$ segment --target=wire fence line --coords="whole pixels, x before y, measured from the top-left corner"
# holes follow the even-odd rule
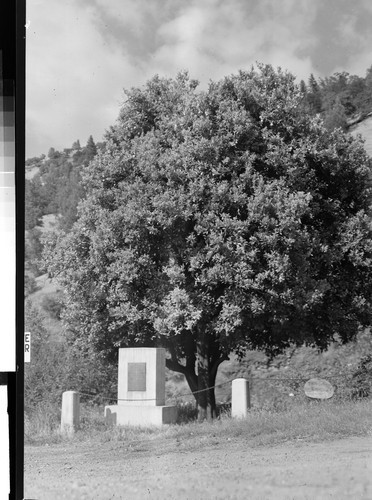
[[[311,377],[308,376],[304,377],[269,377],[265,378],[252,376],[248,375],[244,377],[243,375],[238,377],[236,376],[224,382],[202,389],[193,392],[191,391],[171,396],[171,399],[180,399],[185,397],[194,396],[194,395],[231,384],[236,378],[246,378],[251,386],[253,382],[257,382],[257,381],[266,383],[298,381],[299,382],[305,382],[313,378],[323,378],[318,374]],[[102,399],[110,401],[139,402],[146,402],[155,401],[159,398],[118,398],[115,396],[104,395],[92,392],[88,392],[76,391],[82,396],[99,397]],[[352,376],[349,374],[341,374],[337,375],[332,375],[324,377],[325,380],[329,379],[333,380],[340,379],[348,379]]]
[[[119,398],[106,396],[93,393],[82,392],[78,391],[80,395],[95,396],[95,397],[99,396],[103,399],[119,401],[136,402],[136,401],[140,402],[151,401],[155,401],[159,398],[137,398],[139,399],[133,398]],[[234,379],[231,379],[222,383],[199,390],[192,392],[183,393],[178,395],[172,396],[173,399],[178,399],[183,397],[192,396],[196,394],[204,392],[215,388],[224,386],[229,384],[237,377],[234,377]]]

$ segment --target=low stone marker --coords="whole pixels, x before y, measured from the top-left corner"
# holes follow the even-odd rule
[[[332,385],[328,381],[323,379],[314,378],[307,381],[304,386],[304,391],[307,397],[314,399],[327,399],[331,398],[334,394],[334,389]]]
[[[73,433],[79,428],[80,422],[80,396],[78,392],[74,391],[67,391],[63,393],[62,398],[61,426],[61,432]]]
[[[175,423],[177,419],[177,406],[165,406],[165,348],[119,348],[118,382],[118,404],[105,406],[105,416],[107,423],[119,425],[140,426],[144,427]]]
[[[239,378],[232,381],[232,397],[231,412],[231,416],[237,418],[244,418],[248,415],[248,410],[250,407],[250,398],[249,381],[243,378]]]

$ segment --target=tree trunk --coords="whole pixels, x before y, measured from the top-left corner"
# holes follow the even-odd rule
[[[198,406],[198,420],[201,421],[205,420],[210,421],[216,417],[216,405],[214,388],[216,375],[217,371],[212,370],[211,361],[209,354],[209,346],[207,334],[201,334],[197,344],[197,355],[198,377],[198,392],[195,394]]]
[[[191,346],[189,351],[186,355],[186,365],[180,364],[177,358],[176,352],[172,345],[168,346],[171,354],[171,359],[166,359],[166,365],[169,369],[184,374],[188,384],[196,400],[198,409],[198,420],[202,421],[206,420],[210,421],[217,416],[215,393],[214,389],[218,367],[223,361],[228,359],[227,355],[221,353],[219,347],[218,342],[210,335],[204,332],[201,332],[196,343],[196,357],[195,354],[195,344]],[[195,371],[195,364],[197,364],[197,375]]]
[[[170,347],[169,349],[171,353],[171,359],[166,359],[166,365],[170,370],[175,371],[181,373],[185,376],[187,382],[192,392],[195,393],[198,389],[198,385],[197,376],[195,372],[195,355],[193,352],[188,354],[186,357],[186,365],[182,365],[177,359],[176,355],[175,350]]]

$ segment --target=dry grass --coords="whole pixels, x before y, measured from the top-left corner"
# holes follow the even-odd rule
[[[50,404],[41,404],[31,410],[26,409],[24,419],[24,438],[25,444],[49,444],[62,441],[63,437],[60,432],[59,429],[60,414],[58,410]]]
[[[112,447],[125,446],[128,451],[165,453],[172,450],[191,451],[205,447],[222,446],[226,441],[237,440],[245,442],[250,447],[275,444],[288,441],[306,440],[312,442],[337,439],[355,436],[366,436],[372,434],[372,400],[348,401],[344,403],[330,400],[321,402],[311,401],[296,403],[284,410],[251,410],[247,418],[242,420],[232,419],[226,414],[213,422],[192,422],[160,428],[107,427],[103,419],[103,408],[82,408],[81,429],[71,437],[61,434],[58,428],[58,422],[54,425],[46,425],[44,415],[43,422],[37,425],[31,420],[25,442],[29,444],[40,444],[55,443],[68,440],[72,443],[110,443]]]

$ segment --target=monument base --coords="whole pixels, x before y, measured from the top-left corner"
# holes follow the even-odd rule
[[[173,424],[177,422],[178,410],[176,406],[135,406],[115,405],[105,406],[104,414],[106,422],[110,425],[137,426],[141,427],[158,426],[165,424]]]

